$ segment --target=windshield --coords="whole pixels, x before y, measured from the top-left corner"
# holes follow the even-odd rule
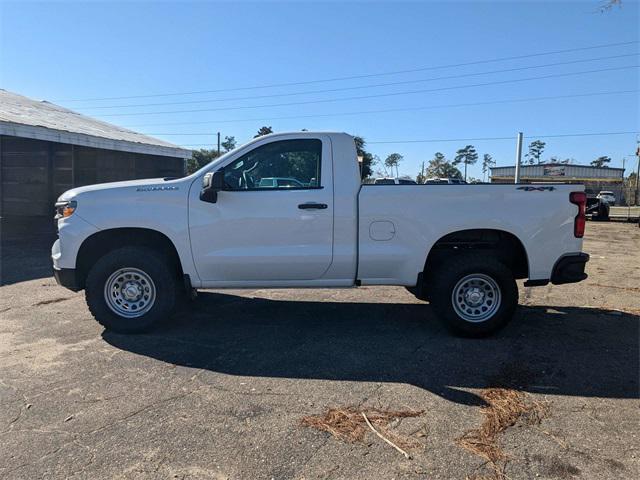
[[[231,155],[244,146],[242,146],[230,151],[223,154],[219,157],[206,164],[188,176],[197,176],[204,173],[208,171],[215,171],[215,165],[219,164],[223,162]]]

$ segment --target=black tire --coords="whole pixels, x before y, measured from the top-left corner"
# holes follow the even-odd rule
[[[433,283],[430,287],[430,302],[437,315],[451,331],[460,336],[473,337],[481,337],[490,335],[503,327],[512,317],[518,304],[518,292],[517,285],[511,271],[506,265],[491,257],[483,257],[481,253],[476,254],[464,254],[454,257],[450,262],[446,262],[431,276]],[[492,315],[483,320],[475,322],[467,320],[459,314],[454,306],[453,292],[459,282],[464,278],[474,274],[479,274],[490,278],[499,288],[500,300]],[[488,307],[490,312],[492,307]]]
[[[178,288],[176,275],[165,260],[154,250],[142,247],[131,247],[118,248],[106,254],[95,263],[89,272],[86,281],[85,294],[86,302],[90,311],[96,320],[107,329],[120,333],[140,333],[148,331],[155,325],[171,316],[176,304]],[[123,268],[134,268],[142,271],[151,279],[155,288],[155,300],[151,308],[143,315],[133,318],[129,318],[119,315],[109,307],[105,298],[105,285],[113,273]]]

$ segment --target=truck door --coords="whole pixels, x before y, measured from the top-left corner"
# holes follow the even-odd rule
[[[333,175],[331,145],[327,136],[259,141],[251,150],[224,163],[225,190],[218,192],[217,203],[202,202],[199,198],[200,180],[191,187],[190,199],[189,222],[192,251],[197,271],[203,282],[225,283],[254,281],[266,284],[284,281],[316,280],[322,277],[331,264],[333,255]]]

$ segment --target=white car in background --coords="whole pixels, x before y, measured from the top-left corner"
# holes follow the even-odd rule
[[[379,178],[375,179],[374,184],[379,185],[417,185],[416,181],[410,179],[400,178],[394,178],[391,177],[387,178]]]
[[[600,191],[596,198],[597,198],[611,206],[615,206],[616,200],[615,195],[610,191]]]
[[[425,184],[431,185],[436,184],[447,184],[458,185],[467,184],[464,180],[456,178],[430,178],[425,181]]]

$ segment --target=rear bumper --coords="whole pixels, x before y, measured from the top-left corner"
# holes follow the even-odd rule
[[[588,275],[585,272],[585,266],[589,259],[589,255],[585,253],[565,255],[559,259],[554,266],[551,278],[551,282],[556,285],[562,284],[579,282],[587,278]]]
[[[585,253],[572,254],[561,257],[554,266],[552,273],[551,279],[528,280],[523,283],[525,287],[545,286],[550,282],[556,285],[580,282],[589,276],[584,272],[586,263],[589,261],[589,255]]]
[[[57,283],[62,286],[73,291],[78,291],[82,289],[77,280],[76,269],[58,269],[54,268],[53,272]]]

